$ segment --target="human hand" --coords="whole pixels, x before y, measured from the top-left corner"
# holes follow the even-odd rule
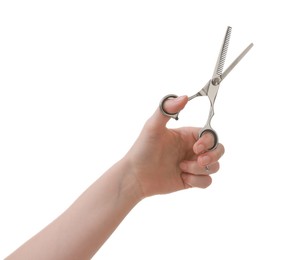
[[[138,184],[140,192],[142,198],[157,194],[165,194],[192,187],[206,188],[211,184],[212,180],[210,174],[217,172],[219,169],[219,160],[224,153],[224,145],[218,144],[217,148],[213,150],[209,150],[213,145],[214,141],[212,135],[207,133],[198,139],[198,133],[201,128],[193,127],[184,127],[176,129],[169,129],[166,127],[169,117],[163,115],[158,108],[153,115],[145,124],[143,129],[140,135],[125,157],[125,160],[130,163],[130,167]],[[167,100],[164,105],[165,110],[171,113],[181,111],[188,102],[187,96],[182,96],[177,98]]]

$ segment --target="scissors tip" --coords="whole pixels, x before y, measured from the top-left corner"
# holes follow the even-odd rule
[[[247,52],[255,45],[252,43],[250,44],[249,44],[247,48],[246,47],[245,52]]]

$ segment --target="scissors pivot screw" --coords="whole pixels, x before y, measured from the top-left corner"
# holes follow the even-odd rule
[[[221,78],[219,77],[215,77],[217,78],[212,79],[212,84],[215,86],[219,85],[221,81]]]

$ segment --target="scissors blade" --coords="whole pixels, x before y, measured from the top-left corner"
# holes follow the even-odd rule
[[[213,78],[216,78],[220,76],[222,73],[226,57],[228,47],[231,33],[232,27],[228,26],[227,29],[219,54],[215,67],[215,68],[212,79]]]
[[[228,26],[226,32],[218,57],[214,71],[212,79],[216,79],[215,78],[219,79],[219,84],[220,82],[224,64],[225,62],[228,46],[231,33],[232,27]],[[209,92],[209,89],[211,84],[211,80],[209,80],[206,84],[200,91],[193,95],[188,98],[189,101],[196,97],[201,96],[208,96]]]
[[[231,71],[239,62],[248,52],[253,46],[253,43],[252,43],[246,48],[245,49],[232,63],[223,73],[221,76],[221,82]]]

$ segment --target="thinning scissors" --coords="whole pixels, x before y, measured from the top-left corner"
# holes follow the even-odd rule
[[[224,72],[222,72],[225,60],[232,28],[228,26],[220,52],[216,64],[213,75],[212,77],[200,91],[193,95],[187,98],[189,101],[199,96],[208,96],[210,103],[210,110],[208,118],[205,126],[201,129],[199,133],[199,137],[206,133],[211,133],[214,138],[214,143],[210,150],[212,150],[216,148],[218,144],[218,137],[216,132],[211,126],[211,120],[214,115],[214,105],[220,84],[222,81],[231,71],[247,53],[253,46],[252,42],[231,64]],[[162,113],[167,116],[178,120],[178,113],[168,113],[164,108],[164,102],[168,99],[179,97],[174,94],[169,94],[162,98],[159,106]]]

